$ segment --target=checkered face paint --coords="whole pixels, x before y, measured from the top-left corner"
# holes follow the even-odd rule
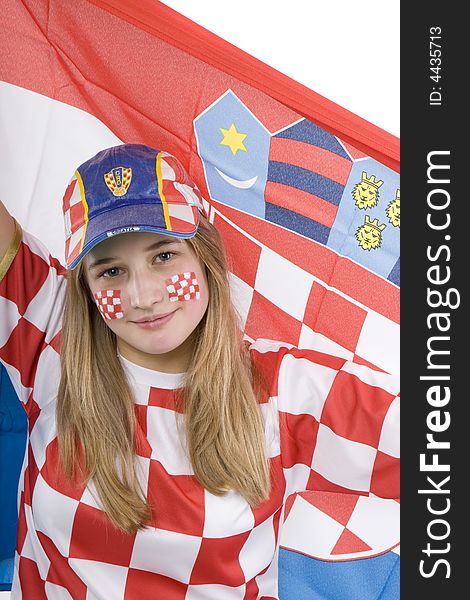
[[[101,290],[94,294],[95,301],[100,312],[103,317],[108,320],[115,319],[120,319],[124,317],[121,301],[121,290]]]
[[[173,276],[165,281],[169,295],[170,302],[196,300],[200,299],[200,293],[198,281],[194,272],[184,272]]]

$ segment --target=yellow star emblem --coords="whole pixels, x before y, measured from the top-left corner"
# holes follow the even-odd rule
[[[240,133],[238,132],[233,122],[229,129],[219,128],[223,135],[224,136],[220,143],[221,145],[225,145],[229,147],[234,157],[239,149],[240,150],[247,152],[247,150],[243,142],[247,135],[248,134]]]

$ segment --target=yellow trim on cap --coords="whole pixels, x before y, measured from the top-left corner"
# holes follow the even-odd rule
[[[83,181],[80,174],[77,169],[75,176],[78,182],[80,191],[81,199],[83,205],[84,211],[84,223],[82,235],[79,252],[81,252],[83,248],[85,239],[88,222],[88,207],[86,199]]]
[[[23,235],[22,234],[22,229],[18,222],[14,218],[15,228],[15,232],[12,240],[9,247],[6,252],[3,258],[0,262],[0,283],[7,273],[13,261],[17,254],[21,244]]]
[[[156,172],[158,184],[158,190],[162,203],[166,228],[168,231],[172,231],[172,229],[167,202],[163,192],[163,186],[161,164],[161,158],[162,152],[160,151],[157,156],[156,161]]]

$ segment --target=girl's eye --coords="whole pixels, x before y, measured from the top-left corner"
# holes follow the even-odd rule
[[[157,262],[165,262],[169,261],[174,254],[174,253],[169,251],[167,252],[163,252],[157,255],[154,260]]]
[[[111,278],[115,277],[120,274],[120,268],[118,267],[114,267],[107,269],[100,274],[100,277],[104,277]]]

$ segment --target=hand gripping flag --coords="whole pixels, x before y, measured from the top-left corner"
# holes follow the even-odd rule
[[[0,177],[1,197],[23,226],[42,240],[55,256],[63,257],[61,200],[72,170],[100,149],[122,142],[144,143],[171,152],[183,162],[203,194],[210,219],[220,229],[229,250],[233,296],[247,340],[263,337],[330,353],[392,374],[398,372],[400,187],[398,172],[398,140],[249,56],[156,1],[80,0],[68,4],[57,0],[7,0],[2,12],[1,54],[11,58],[0,65],[0,108],[4,117],[1,124]],[[281,598],[354,598],[360,581],[362,599],[398,598],[398,515],[397,480],[386,479],[357,494],[347,492],[333,479],[320,482],[318,491],[293,494],[286,503],[279,561],[279,593]],[[377,453],[376,460],[393,467],[399,458],[398,441],[390,438]]]

